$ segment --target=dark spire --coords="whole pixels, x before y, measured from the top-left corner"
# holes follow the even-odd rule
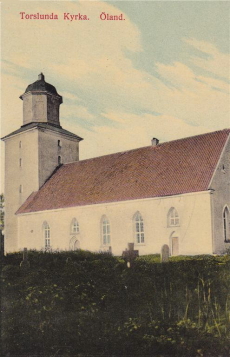
[[[45,77],[43,73],[41,72],[38,76],[38,80],[42,80],[45,81]]]

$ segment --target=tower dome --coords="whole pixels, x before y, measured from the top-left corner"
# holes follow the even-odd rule
[[[23,101],[23,124],[25,125],[32,122],[46,122],[51,124],[60,125],[59,116],[59,107],[62,102],[62,96],[59,95],[55,87],[45,81],[45,77],[43,73],[38,75],[38,80],[31,84],[26,87],[25,93],[20,96]]]
[[[25,93],[35,91],[45,91],[55,95],[59,95],[58,94],[55,87],[54,86],[50,84],[45,81],[45,77],[43,73],[42,73],[38,75],[38,80],[31,84],[27,86]]]

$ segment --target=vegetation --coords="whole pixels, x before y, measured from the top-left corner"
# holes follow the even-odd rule
[[[2,304],[3,317],[2,322],[2,343],[4,356],[84,356],[155,356],[159,357],[174,356],[202,356],[206,357],[213,356],[225,357],[230,355],[230,311],[230,256],[215,257],[209,256],[172,258],[169,263],[159,263],[159,256],[154,255],[137,258],[129,270],[124,261],[107,254],[96,254],[85,252],[40,253],[30,251],[28,255],[30,266],[20,265],[22,254],[10,254],[5,259],[2,274],[3,293]]]

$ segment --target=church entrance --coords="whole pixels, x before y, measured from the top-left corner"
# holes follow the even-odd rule
[[[172,240],[172,255],[175,256],[179,254],[179,241],[178,237],[174,237],[173,235]]]
[[[179,255],[179,239],[178,235],[174,230],[170,235],[169,240],[169,244],[172,257],[173,256]]]
[[[69,246],[70,250],[76,251],[76,250],[80,249],[80,242],[76,237],[72,237],[70,241],[70,245]]]

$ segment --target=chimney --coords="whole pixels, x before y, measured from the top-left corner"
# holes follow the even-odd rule
[[[160,141],[156,138],[152,138],[151,143],[152,146],[157,146],[159,142]]]

